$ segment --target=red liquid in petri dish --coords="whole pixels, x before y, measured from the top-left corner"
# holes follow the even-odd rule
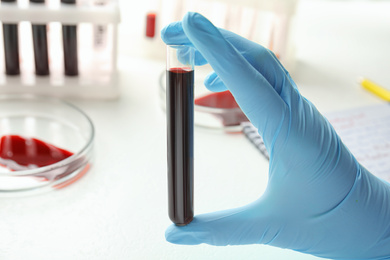
[[[35,168],[47,166],[63,160],[73,155],[73,153],[42,141],[35,138],[27,138],[17,135],[6,135],[1,137],[0,142],[0,160],[1,164],[13,171],[22,169]]]
[[[22,171],[52,165],[65,159],[73,155],[73,153],[38,139],[29,137],[25,137],[17,135],[5,135],[0,138],[0,165],[11,171]],[[76,160],[55,168],[47,170],[33,176],[43,181],[56,180],[68,176],[77,170],[77,174],[66,180],[53,186],[56,189],[61,189],[73,183],[81,178],[90,169],[90,165],[83,156]]]
[[[226,109],[226,111],[222,113],[215,113],[215,116],[221,119],[224,126],[233,126],[240,125],[241,122],[249,121],[243,112],[242,112],[230,91],[224,91],[222,92],[217,92],[206,95],[195,99],[195,105],[200,106],[212,108]]]

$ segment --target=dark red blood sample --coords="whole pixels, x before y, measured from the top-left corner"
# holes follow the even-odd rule
[[[181,68],[171,68],[167,73],[167,137],[168,171],[168,195],[169,217],[176,225],[185,225],[192,221],[194,213],[193,208],[193,197],[194,159],[193,155],[194,121],[194,70],[189,71]]]
[[[73,153],[50,144],[35,138],[27,138],[17,135],[6,135],[1,137],[0,142],[0,160],[3,165],[11,170],[18,170],[22,167],[31,168],[41,167],[50,165],[65,159],[73,155]]]
[[[3,23],[3,31],[4,47],[5,67],[6,71],[5,69],[7,75],[19,75],[20,73],[19,56],[19,50],[18,29],[18,25],[16,24],[9,24]]]
[[[249,121],[245,115],[240,108],[230,91],[225,91],[223,92],[218,92],[209,94],[195,99],[195,105],[200,106],[213,108],[226,109],[226,112],[217,113],[213,114],[217,117],[221,119],[224,126],[233,126],[238,125],[242,122]]]
[[[46,25],[37,25],[33,24],[32,26],[33,42],[34,49],[35,65],[35,73],[38,75],[48,75],[49,73],[48,51],[47,34],[47,29]]]
[[[77,25],[62,25],[63,50],[64,54],[64,63],[65,75],[70,76],[76,76],[79,74],[78,67],[78,54]],[[75,5],[77,0],[61,0],[61,4],[66,4]]]

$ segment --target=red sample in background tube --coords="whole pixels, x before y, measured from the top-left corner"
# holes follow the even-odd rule
[[[156,16],[156,14],[154,13],[148,13],[146,17],[146,37],[153,38],[154,38],[155,34]]]
[[[194,103],[194,74],[193,67],[170,67],[180,62],[175,62],[169,63],[168,60],[167,73],[166,109],[167,117],[167,142],[168,176],[168,196],[169,218],[177,225],[186,225],[192,221],[194,213],[193,205],[194,189],[193,185],[194,173]],[[176,54],[172,55],[170,59],[175,59],[177,54],[175,48],[167,47]],[[181,48],[176,46],[179,50]]]

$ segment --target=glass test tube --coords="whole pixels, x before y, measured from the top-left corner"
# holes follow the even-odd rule
[[[63,39],[64,59],[65,75],[70,76],[77,76],[78,74],[78,64],[77,41],[77,25],[63,25],[62,28]],[[74,5],[76,4],[76,0],[61,0],[61,3],[66,4]]]
[[[49,75],[48,47],[47,34],[47,28],[46,24],[32,24],[33,44],[34,48],[35,66],[35,71],[36,75],[40,75],[41,76],[45,75]],[[45,4],[45,0],[30,0],[31,3],[44,4]]]
[[[194,189],[193,181],[194,179],[194,158],[193,154],[194,146],[194,48],[186,46],[170,45],[167,49],[166,95],[167,131],[168,186],[169,218],[177,225],[186,225],[192,221],[194,213],[193,205]]]
[[[20,75],[19,57],[19,51],[18,28],[18,23],[3,23],[3,28],[4,50],[5,57],[6,75]],[[15,2],[16,5],[16,0],[1,0],[1,2]]]

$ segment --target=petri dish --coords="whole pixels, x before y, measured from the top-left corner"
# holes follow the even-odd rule
[[[212,69],[208,67],[197,67],[195,71],[194,88],[195,103],[194,106],[194,125],[198,128],[220,132],[234,133],[241,132],[243,128],[242,123],[249,121],[238,105],[229,91],[221,92],[210,92],[204,85],[203,80]],[[161,107],[165,112],[166,100],[166,83],[165,70],[160,74],[159,85],[159,95]]]
[[[94,136],[94,125],[88,116],[81,110],[75,106],[60,99],[42,96],[20,95],[0,95],[0,197],[18,195],[25,195],[64,188],[78,180],[88,172],[91,166]]]

